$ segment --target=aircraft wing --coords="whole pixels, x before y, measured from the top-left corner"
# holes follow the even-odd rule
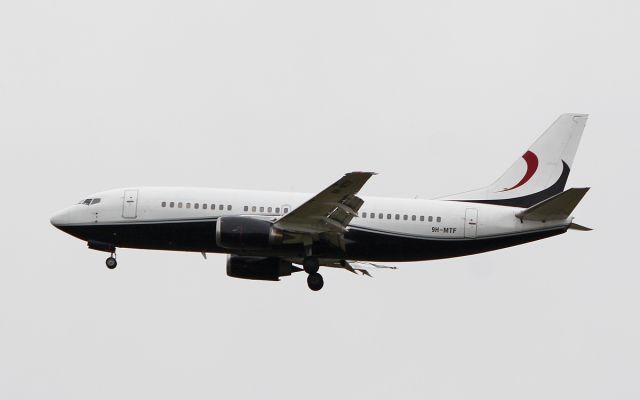
[[[376,174],[371,172],[351,172],[346,174],[340,179],[295,209],[275,221],[274,227],[295,234],[306,234],[314,236],[325,234],[330,241],[343,247],[340,239],[351,219],[358,215],[358,211],[365,201],[355,196],[371,176]]]

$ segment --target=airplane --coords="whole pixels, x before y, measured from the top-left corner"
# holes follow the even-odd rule
[[[588,116],[584,114],[562,114],[501,177],[487,187],[430,200],[360,196],[359,191],[375,172],[350,172],[317,194],[187,187],[133,187],[109,190],[91,195],[51,217],[52,226],[88,243],[88,248],[110,253],[105,265],[110,269],[117,267],[116,248],[125,248],[200,252],[206,260],[206,253],[227,253],[226,270],[228,276],[243,279],[277,281],[296,272],[306,271],[308,288],[316,292],[325,285],[319,267],[337,268],[370,276],[369,268],[384,268],[383,263],[434,260],[475,254],[505,248],[559,235],[570,230],[587,231],[592,229],[574,223],[572,212],[590,188],[572,188],[564,190]]]

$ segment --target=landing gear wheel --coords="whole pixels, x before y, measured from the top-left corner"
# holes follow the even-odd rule
[[[117,263],[116,259],[112,256],[108,258],[107,258],[105,263],[106,263],[107,268],[112,269],[116,268],[117,264]]]
[[[308,287],[313,291],[317,291],[323,288],[324,282],[322,276],[318,273],[312,273],[314,274],[309,274],[307,278]]]
[[[315,274],[318,272],[319,268],[319,261],[317,257],[308,256],[304,258],[303,263],[303,267],[305,271],[309,274]]]

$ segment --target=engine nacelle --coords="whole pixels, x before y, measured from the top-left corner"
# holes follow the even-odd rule
[[[219,247],[235,250],[256,250],[267,249],[274,245],[282,243],[283,237],[282,232],[274,228],[272,222],[249,217],[222,217],[218,219],[216,229],[216,242]]]
[[[278,281],[281,276],[289,276],[293,272],[301,271],[301,269],[292,265],[291,263],[275,257],[253,257],[229,255],[227,261],[227,275],[231,277],[243,279],[259,280]]]

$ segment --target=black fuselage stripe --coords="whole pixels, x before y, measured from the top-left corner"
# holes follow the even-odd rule
[[[446,240],[434,240],[430,238],[415,238],[351,228],[345,235],[346,252],[324,241],[314,244],[313,251],[318,257],[367,261],[414,261],[439,259],[474,254],[512,246],[564,233],[568,227],[561,227],[553,230],[530,232],[510,236],[476,239]],[[217,221],[190,221],[147,224],[113,224],[75,225],[59,226],[60,229],[82,240],[110,244],[116,247],[125,248],[223,253],[263,256],[296,257],[304,256],[303,246],[296,244],[273,246],[257,250],[224,249],[217,246],[215,234]]]

